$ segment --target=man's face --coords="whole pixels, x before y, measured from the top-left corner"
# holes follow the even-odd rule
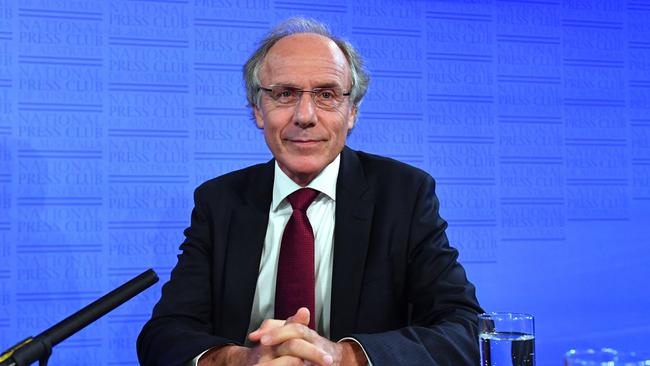
[[[263,91],[259,105],[253,107],[257,126],[263,129],[266,142],[273,154],[279,166],[292,180],[303,186],[307,184],[335,159],[344,147],[348,131],[353,127],[356,110],[350,102],[349,97],[344,97],[339,106],[333,109],[323,109],[315,104],[311,93],[303,93],[297,104],[289,106],[279,104]],[[279,40],[269,51],[264,60],[258,75],[263,88],[272,85],[286,85],[305,90],[326,87],[338,87],[348,93],[351,87],[349,66],[344,55],[332,40],[316,34],[306,33],[292,35]]]

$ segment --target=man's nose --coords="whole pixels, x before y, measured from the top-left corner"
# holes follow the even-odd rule
[[[307,92],[303,92],[300,96],[297,103],[295,107],[294,116],[294,122],[298,125],[304,128],[316,124],[316,107],[314,102],[312,93]]]

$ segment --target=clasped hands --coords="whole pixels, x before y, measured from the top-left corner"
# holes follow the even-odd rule
[[[308,308],[301,308],[293,315],[286,320],[266,319],[258,329],[250,333],[248,337],[251,342],[258,343],[255,347],[244,347],[232,345],[222,347],[201,357],[198,366],[219,365],[249,365],[262,366],[307,365],[312,366],[365,365],[365,356],[359,346],[353,342],[345,342],[335,343],[321,336],[315,331],[308,327],[310,316]]]

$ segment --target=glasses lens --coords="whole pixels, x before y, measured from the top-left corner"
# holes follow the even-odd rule
[[[320,89],[314,89],[315,98],[315,102],[319,105],[325,107],[332,108],[338,106],[342,100],[343,94],[342,90],[339,88],[326,88]]]
[[[277,102],[281,104],[292,104],[296,102],[298,98],[299,89],[287,86],[277,85],[279,86],[273,86],[270,93],[272,98]]]

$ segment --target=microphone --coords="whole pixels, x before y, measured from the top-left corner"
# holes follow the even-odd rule
[[[0,366],[27,366],[39,360],[39,365],[46,366],[48,359],[52,352],[52,347],[64,340],[145,290],[157,282],[159,278],[153,269],[149,269],[63,320],[51,327],[34,338],[27,338],[3,353],[0,357]]]

